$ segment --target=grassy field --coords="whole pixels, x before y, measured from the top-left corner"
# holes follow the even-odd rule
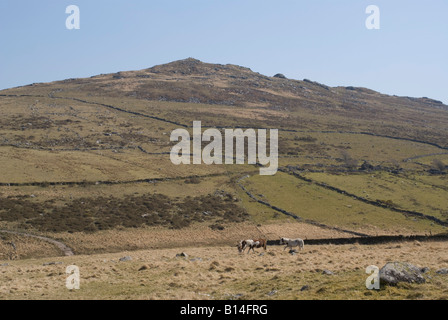
[[[335,246],[307,246],[298,255],[291,255],[280,246],[268,247],[267,253],[259,250],[256,254],[239,254],[235,247],[225,246],[201,247],[184,247],[103,254],[13,261],[7,266],[0,266],[0,299],[162,299],[221,300],[326,299],[448,299],[448,276],[434,273],[440,268],[448,266],[445,243],[425,243],[413,242],[370,246],[351,245]],[[429,267],[426,284],[403,284],[396,287],[383,286],[379,291],[366,290],[366,266],[375,265],[382,267],[386,262],[404,259],[420,267]],[[65,286],[66,275],[65,270],[68,265],[77,265],[80,270],[80,290],[69,291]],[[131,261],[118,261],[125,256],[131,256]],[[189,257],[175,257],[184,251]],[[323,274],[323,270],[330,270],[334,275]]]
[[[325,183],[342,189],[352,194],[371,199],[378,199],[384,202],[389,202],[400,208],[421,212],[444,220],[448,219],[448,213],[446,209],[448,206],[448,199],[445,190],[435,187],[434,185],[420,182],[415,176],[396,175],[388,173],[381,172],[367,176],[362,174],[349,174],[337,175],[314,173],[304,175],[313,180]]]
[[[305,182],[284,173],[279,173],[273,177],[263,176],[253,176],[245,181],[247,188],[255,195],[271,204],[282,208],[302,218],[322,223],[331,226],[335,226],[372,235],[385,234],[425,234],[443,232],[446,228],[435,225],[431,222],[407,217],[384,208],[380,208],[358,201],[349,196],[340,194],[313,184]]]
[[[275,241],[282,237],[312,239],[352,237],[360,233],[371,236],[447,233],[448,215],[448,152],[447,107],[431,99],[389,96],[363,88],[328,87],[314,82],[267,77],[238,66],[205,64],[192,59],[147,69],[15,88],[0,92],[0,263],[1,290],[1,299],[42,298],[233,299],[326,299],[330,298],[413,299],[447,298],[446,279],[438,275],[419,288],[412,285],[372,292],[363,289],[364,269],[371,264],[383,265],[387,260],[404,260],[427,265],[433,269],[446,267],[445,243],[432,243],[367,246],[314,246],[294,257],[274,246],[264,255],[239,256],[234,247],[238,240],[251,237],[264,237]],[[279,128],[279,172],[274,176],[259,176],[259,167],[252,165],[172,165],[169,155],[171,148],[170,134],[174,129],[184,128],[192,132],[192,122],[200,119],[204,128]],[[82,292],[67,292],[59,282],[65,275],[62,268],[71,263],[79,264],[84,275]],[[75,257],[60,257],[63,253],[55,245],[36,236],[57,240],[74,250]],[[196,262],[174,258],[182,249],[202,259]],[[46,258],[61,261],[62,265],[42,266]],[[133,261],[119,264],[117,258],[132,254]],[[337,276],[322,276],[323,269],[333,270]],[[415,211],[423,217],[405,214],[399,210]],[[264,272],[249,276],[247,271],[255,268]],[[306,284],[311,290],[299,291]],[[285,210],[298,218],[285,215]]]

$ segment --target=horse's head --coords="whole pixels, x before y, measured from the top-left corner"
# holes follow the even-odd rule
[[[238,251],[241,253],[246,246],[246,242],[247,241],[244,240],[240,241],[237,245]]]

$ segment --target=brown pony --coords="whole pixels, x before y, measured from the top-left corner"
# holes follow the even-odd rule
[[[248,240],[241,240],[237,246],[240,253],[245,252],[243,251],[247,248],[249,248],[247,253],[249,253],[252,248],[253,253],[254,251],[255,253],[254,248],[262,248],[265,250],[266,250],[267,240],[265,239],[252,239]]]

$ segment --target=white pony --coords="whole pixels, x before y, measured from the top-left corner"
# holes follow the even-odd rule
[[[301,238],[293,239],[285,238],[281,238],[280,243],[280,245],[286,245],[284,249],[289,248],[291,249],[298,246],[300,250],[303,250],[304,248],[304,240],[300,239]]]

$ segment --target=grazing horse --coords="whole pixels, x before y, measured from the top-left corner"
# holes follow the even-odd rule
[[[248,240],[241,240],[237,246],[240,253],[244,252],[245,249],[248,248],[248,252],[246,253],[250,253],[251,248],[253,252],[255,252],[254,249],[255,248],[260,248],[262,247],[265,251],[266,249],[266,243],[267,243],[266,239],[250,239]]]
[[[284,249],[284,250],[289,247],[292,250],[293,247],[297,247],[298,246],[300,250],[303,250],[304,248],[304,240],[300,239],[301,238],[293,239],[285,238],[281,238],[280,243],[280,245],[286,245]]]

